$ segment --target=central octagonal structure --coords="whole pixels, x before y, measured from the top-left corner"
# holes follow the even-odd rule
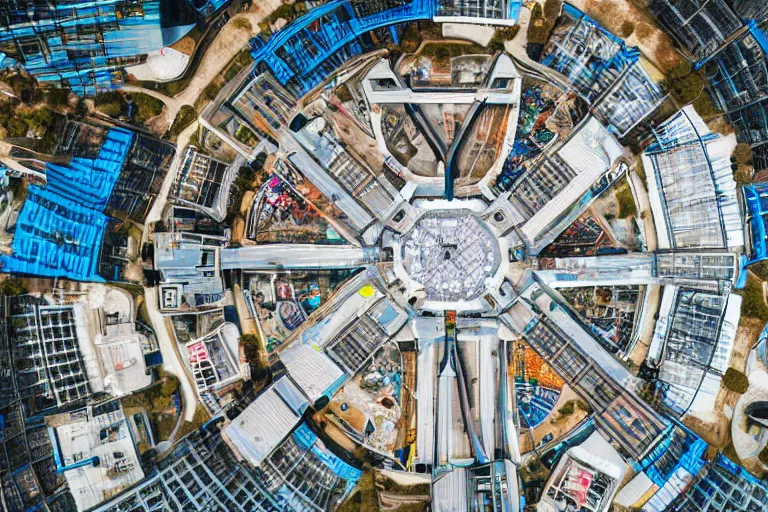
[[[483,220],[469,209],[431,211],[422,215],[402,237],[400,243],[400,257],[403,269],[409,279],[423,287],[426,300],[438,302],[452,302],[472,300],[480,296],[486,288],[486,280],[495,274],[500,265],[500,250],[498,242]]]

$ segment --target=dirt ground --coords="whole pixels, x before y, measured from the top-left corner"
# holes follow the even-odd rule
[[[548,419],[533,429],[533,440],[537,445],[548,434],[552,434],[554,439],[557,439],[569,432],[589,414],[575,406],[574,411],[565,421],[557,421],[560,415],[557,411],[565,405],[569,400],[582,400],[567,384],[563,389]],[[531,437],[528,433],[519,435],[520,453],[526,453],[532,450]]]
[[[685,60],[674,48],[674,44],[670,37],[656,25],[651,16],[628,0],[571,0],[571,4],[583,11],[598,22],[613,34],[625,40],[628,46],[637,46],[646,58],[664,74]]]

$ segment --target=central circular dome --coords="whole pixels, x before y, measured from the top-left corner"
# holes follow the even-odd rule
[[[475,299],[486,289],[486,279],[494,275],[499,266],[500,251],[498,243],[486,224],[469,209],[433,211],[425,214],[417,220],[411,229],[403,235],[401,246],[401,256],[404,270],[412,280],[423,286],[427,300],[446,302]]]

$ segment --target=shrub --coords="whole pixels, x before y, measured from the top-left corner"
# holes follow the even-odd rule
[[[620,34],[619,34],[622,38],[626,38],[630,36],[634,32],[635,28],[635,24],[631,21],[625,20],[622,24],[620,28]]]
[[[752,162],[753,153],[751,148],[749,144],[743,143],[738,143],[735,148],[732,155],[735,159],[737,163],[744,164],[748,164]]]
[[[231,81],[240,71],[253,62],[252,56],[248,50],[243,50],[237,54],[227,68],[224,74],[224,78],[226,82]]]
[[[221,88],[220,86],[215,83],[210,83],[204,90],[204,94],[203,94],[206,99],[210,101],[214,100]]]
[[[763,286],[761,281],[752,274],[749,274],[745,288],[737,291],[742,297],[742,303],[741,310],[742,316],[747,317],[756,318],[764,323],[768,322],[768,306],[765,302],[763,292]]]
[[[746,375],[740,371],[734,368],[728,368],[725,373],[722,381],[724,386],[728,389],[740,394],[745,393],[749,387],[749,381]]]
[[[49,90],[46,95],[46,100],[49,105],[54,106],[68,106],[69,96],[71,91],[68,89],[63,89],[55,88]]]
[[[246,18],[242,17],[240,18],[236,18],[233,22],[233,26],[238,29],[248,33],[252,32],[253,28],[251,22]]]

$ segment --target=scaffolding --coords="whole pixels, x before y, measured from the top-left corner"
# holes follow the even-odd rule
[[[735,12],[740,18],[745,19],[757,20],[760,23],[768,21],[768,4],[763,0],[740,0],[737,2],[733,2],[733,8]]]
[[[724,0],[652,0],[649,6],[650,10],[669,34],[676,38],[680,45],[685,49],[697,60],[703,59],[712,54],[732,35],[742,27],[742,22]]]
[[[433,13],[432,0],[389,1],[381,2],[363,9],[355,2],[354,6],[347,0],[334,0],[312,10],[275,34],[266,42],[258,38],[252,40],[252,55],[256,64],[257,75],[269,70],[280,83],[294,96],[301,97],[321,82],[350,59],[363,51],[360,36],[371,31],[402,23],[430,19]]]
[[[699,474],[688,492],[682,493],[666,510],[672,512],[712,512],[724,510],[766,510],[768,506],[768,484],[752,475],[745,469],[729,460],[723,454],[718,454],[714,461],[707,464]]]
[[[96,2],[81,0],[59,0],[32,3],[24,0],[11,0],[3,3],[4,15],[0,21],[0,56],[7,56],[20,64],[43,85],[69,88],[80,95],[92,95],[99,91],[117,88],[122,84],[122,68],[141,63],[146,54],[172,44],[192,29],[193,25],[168,28],[161,26],[161,0],[103,0]]]
[[[179,442],[170,455],[157,464],[152,475],[125,493],[93,510],[97,512],[180,512],[222,510],[237,512],[282,510],[275,496],[271,494],[249,469],[239,462],[232,451],[223,440],[215,427],[208,430],[204,428],[194,432]]]
[[[656,141],[642,154],[643,166],[649,173],[648,182],[651,206],[661,249],[708,248],[729,248],[743,245],[743,229],[736,188],[731,168],[730,156],[736,143],[734,136],[722,137],[709,130],[692,106],[687,106],[655,130]]]
[[[747,255],[749,259],[747,265],[768,259],[768,226],[765,225],[768,220],[768,182],[750,184],[742,187],[742,194],[744,199],[745,221],[745,228],[747,232]]]
[[[658,374],[654,382],[656,395],[664,412],[680,417],[691,411],[708,411],[713,407],[722,376],[727,368],[735,337],[739,317],[740,297],[733,295],[723,295],[674,286],[665,287],[659,319],[646,363],[649,367],[658,368]]]
[[[508,0],[436,0],[435,13],[435,18],[476,18],[494,20],[504,20],[508,19],[516,21],[522,1]]]
[[[768,120],[768,37],[759,27],[755,20],[747,21],[748,32],[731,42],[710,59],[699,64],[705,68],[707,74],[710,94],[718,110],[725,112],[731,124],[736,127],[739,140],[751,145],[753,149],[753,165],[758,172],[768,168]]]
[[[563,74],[573,85],[577,93],[592,106],[593,112],[612,125],[613,129],[623,136],[661,103],[664,98],[661,88],[651,78],[644,66],[640,52],[636,47],[628,48],[622,40],[614,36],[585,14],[566,3],[558,23],[544,50],[541,63]]]

